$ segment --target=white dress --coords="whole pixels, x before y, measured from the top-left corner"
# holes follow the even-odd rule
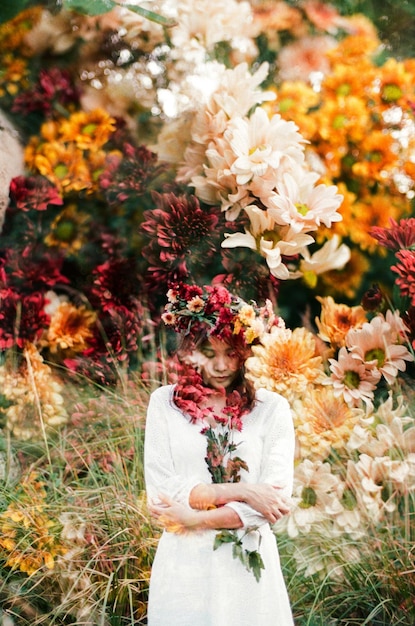
[[[151,573],[148,612],[148,626],[293,626],[293,620],[285,584],[280,567],[276,538],[265,518],[242,501],[226,504],[236,510],[245,527],[260,527],[245,536],[244,545],[247,549],[260,551],[265,567],[258,582],[239,560],[232,557],[232,544],[223,544],[213,551],[216,530],[191,531],[185,535],[164,531],[159,542]],[[145,439],[145,474],[147,494],[150,501],[157,501],[158,494],[163,493],[180,502],[188,505],[190,492],[197,484],[212,482],[205,460],[206,452],[206,436],[200,433],[203,424],[191,422],[173,402],[174,385],[159,387],[151,396],[148,408]],[[291,495],[293,475],[294,433],[291,413],[287,401],[277,393],[258,389],[256,406],[243,419],[242,432],[235,431],[234,442],[239,443],[236,454],[248,463],[249,471],[241,470],[241,481],[257,483],[264,482],[281,486],[287,495]],[[245,531],[241,529],[237,532],[241,537]]]

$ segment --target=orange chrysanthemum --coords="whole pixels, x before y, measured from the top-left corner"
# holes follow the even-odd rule
[[[345,304],[337,304],[331,296],[323,297],[317,296],[317,300],[321,303],[322,307],[320,317],[316,317],[315,321],[319,332],[318,335],[321,339],[331,345],[334,351],[345,345],[345,338],[348,331],[352,328],[360,328],[367,320],[366,313],[362,306],[356,306],[350,307]]]
[[[336,48],[330,50],[326,53],[332,65],[339,64],[345,64],[353,66],[357,64],[364,63],[366,59],[368,64],[371,67],[371,58],[373,54],[378,48],[380,46],[380,42],[376,35],[374,34],[351,35],[343,39]]]
[[[48,347],[53,354],[62,351],[68,351],[71,353],[81,352],[87,348],[89,340],[93,338],[93,328],[97,318],[96,313],[88,309],[84,306],[76,307],[70,303],[62,301],[52,316],[48,330],[46,334],[46,342]]]
[[[321,356],[316,356],[316,343],[315,336],[304,327],[292,330],[273,327],[271,331],[263,336],[260,344],[252,347],[253,355],[246,360],[246,368],[247,376],[256,386],[279,392],[290,400],[302,395],[310,385],[318,383],[324,378],[324,374]]]
[[[352,249],[350,259],[344,268],[340,270],[334,270],[326,272],[320,276],[323,288],[327,293],[331,293],[335,296],[339,296],[343,298],[354,299],[363,282],[366,272],[370,269],[370,264],[366,256],[356,249]]]
[[[374,181],[384,182],[388,171],[391,171],[392,167],[397,165],[397,154],[394,148],[396,143],[391,134],[386,134],[380,130],[375,129],[365,138],[360,147],[360,154],[356,163],[352,165],[352,172],[357,176],[366,180],[370,179]]]
[[[353,242],[360,246],[361,250],[367,250],[371,253],[376,252],[381,255],[385,255],[385,250],[379,246],[377,241],[369,234],[372,227],[376,227],[389,228],[391,218],[397,221],[406,215],[410,214],[410,201],[406,196],[402,195],[391,196],[384,191],[378,194],[368,195],[357,201],[353,206],[353,212],[354,224],[359,223],[359,228],[353,228],[351,225],[348,235]]]

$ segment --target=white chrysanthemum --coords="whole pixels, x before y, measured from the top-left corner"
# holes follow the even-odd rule
[[[227,212],[228,219],[235,219],[243,207],[259,199],[265,203],[279,178],[286,171],[302,166],[304,159],[303,139],[294,123],[285,121],[278,114],[269,119],[264,109],[257,108],[250,118],[242,117],[235,117],[230,120],[223,136],[212,141],[209,148],[206,152],[207,164],[204,171],[204,176],[192,177],[192,184],[195,188],[197,195],[210,204],[220,203],[223,211]]]
[[[191,41],[195,41],[207,50],[211,50],[217,42],[230,41],[243,33],[246,39],[250,39],[250,27],[253,23],[251,5],[244,1],[229,0],[225,3],[221,0],[177,0],[172,7],[176,6],[177,25],[171,29],[171,39],[174,46],[177,50],[182,50],[190,45]]]
[[[340,244],[340,237],[336,234],[318,250],[311,255],[307,247],[302,252],[302,259],[300,262],[300,270],[304,275],[311,274],[316,276],[325,272],[336,269],[342,269],[350,259],[351,255],[351,249],[345,244]]]
[[[335,222],[341,221],[341,215],[337,212],[344,197],[338,193],[338,188],[333,185],[315,184],[319,178],[318,173],[301,171],[296,174],[289,172],[285,173],[276,184],[276,192],[269,197],[267,205],[278,224],[288,224],[301,231],[308,232],[317,230],[322,223],[328,228]]]
[[[343,510],[339,497],[341,493],[341,479],[331,471],[330,463],[313,462],[306,459],[295,468],[293,493],[292,500],[293,504],[290,514],[285,521],[286,529],[290,537],[296,537],[301,533],[309,533],[313,527],[331,519]]]
[[[314,242],[313,238],[306,234],[297,232],[288,227],[279,227],[268,211],[263,210],[254,205],[248,205],[244,209],[249,218],[250,222],[244,233],[225,234],[225,239],[222,243],[223,248],[246,247],[255,250],[265,258],[272,275],[283,280],[299,276],[289,269],[283,262],[283,256],[290,257],[303,252],[305,247]]]

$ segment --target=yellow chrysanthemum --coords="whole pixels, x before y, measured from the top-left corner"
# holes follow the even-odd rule
[[[74,113],[67,119],[62,120],[60,127],[60,136],[63,142],[72,142],[79,148],[85,150],[92,149],[94,150],[101,147],[107,142],[114,131],[116,122],[107,112],[101,109],[96,109],[90,112],[81,111]]]
[[[320,101],[320,95],[311,87],[302,81],[285,81],[275,90],[276,100],[267,102],[262,105],[267,111],[270,116],[278,113],[286,120],[295,122],[304,138],[310,140],[317,129],[317,123],[314,116],[310,115],[310,110],[317,106]]]
[[[20,54],[29,56],[31,50],[24,44],[25,35],[40,21],[43,10],[43,6],[37,6],[19,12],[17,16],[11,20],[5,22],[0,25],[0,49],[3,54],[7,51],[14,52],[19,49]]]
[[[371,179],[379,182],[384,183],[388,171],[390,172],[393,166],[397,165],[396,143],[391,135],[378,130],[372,130],[369,136],[366,137],[359,150],[360,154],[357,158],[357,162],[352,165],[352,172],[357,176],[366,180]]]
[[[49,327],[46,334],[45,342],[51,352],[55,354],[61,351],[72,353],[81,352],[88,347],[88,342],[93,338],[93,329],[97,317],[96,313],[88,309],[84,306],[77,307],[67,302],[62,302],[58,307],[52,316]]]
[[[64,399],[62,395],[63,387],[53,375],[50,367],[44,363],[43,359],[34,345],[27,344],[24,351],[25,359],[18,370],[7,364],[0,366],[0,385],[3,395],[9,406],[1,410],[5,418],[5,426],[17,439],[26,440],[39,437],[44,429],[53,429],[66,423],[68,418],[64,404]]]
[[[72,191],[76,191],[87,190],[93,187],[93,182],[88,164],[84,157],[83,152],[73,144],[65,145],[56,141],[49,143],[40,143],[39,139],[34,136],[25,148],[25,159],[27,167],[33,171],[41,174],[47,178],[62,192],[68,193]]]
[[[45,244],[49,246],[55,246],[71,252],[77,252],[86,243],[89,230],[88,224],[90,219],[88,214],[78,211],[76,205],[69,205],[57,216],[51,225],[49,234],[45,238]]]
[[[300,459],[325,460],[332,450],[338,450],[344,447],[347,442],[354,427],[363,415],[363,410],[349,407],[341,397],[335,397],[331,387],[318,387],[309,391],[302,400],[294,403],[293,410],[294,420],[299,447]]]
[[[302,395],[311,384],[316,384],[324,378],[324,374],[321,357],[316,355],[316,344],[314,335],[304,327],[291,330],[274,327],[262,337],[259,345],[252,347],[253,356],[247,359],[246,364],[247,377],[253,382],[256,387],[260,387],[279,392],[289,400]]]
[[[26,59],[14,58],[12,55],[6,54],[1,59],[2,68],[0,78],[0,97],[9,96],[16,96],[20,90],[28,87],[28,79],[27,81],[28,71]]]
[[[352,95],[344,98],[326,100],[316,113],[316,121],[318,128],[318,134],[323,140],[328,141],[333,148],[341,148],[345,150],[343,157],[346,153],[346,148],[349,142],[356,143],[360,143],[367,135],[367,131],[370,120],[366,100]]]
[[[340,63],[335,65],[332,72],[325,77],[321,85],[321,89],[324,99],[330,98],[335,99],[352,95],[360,98],[364,96],[366,91],[374,79],[376,73],[374,67],[365,62],[358,61],[355,65],[349,65]]]
[[[337,304],[330,295],[324,298],[318,296],[317,300],[321,303],[322,307],[320,317],[315,319],[316,324],[319,331],[318,336],[335,350],[345,345],[345,338],[348,331],[352,328],[360,328],[367,320],[366,314],[362,306],[356,306],[350,307],[345,304]]]

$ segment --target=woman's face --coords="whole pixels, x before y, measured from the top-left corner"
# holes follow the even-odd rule
[[[216,338],[210,338],[198,348],[198,352],[200,352],[203,357],[200,361],[199,371],[205,384],[215,389],[228,388],[231,386],[238,376],[241,368],[241,358],[232,346]]]

